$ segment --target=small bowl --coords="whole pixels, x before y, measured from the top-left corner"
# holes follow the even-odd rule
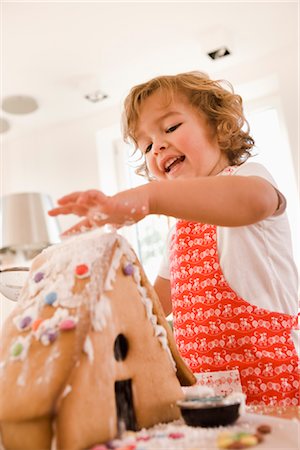
[[[209,398],[193,400],[186,400],[178,401],[177,404],[180,408],[182,417],[187,425],[195,427],[213,427],[224,426],[232,424],[238,419],[239,415],[240,402],[234,402],[226,403],[226,399],[219,397],[215,397],[209,399]]]

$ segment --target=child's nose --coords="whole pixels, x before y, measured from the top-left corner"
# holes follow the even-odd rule
[[[167,143],[165,142],[159,142],[154,145],[154,152],[155,154],[159,154],[159,153],[167,148]]]

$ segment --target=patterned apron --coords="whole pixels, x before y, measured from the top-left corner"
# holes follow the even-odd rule
[[[289,331],[296,326],[297,317],[266,310],[253,305],[237,295],[226,282],[220,266],[217,250],[216,226],[179,220],[176,225],[176,230],[171,239],[170,257],[171,287],[175,339],[182,357],[194,373],[228,371],[238,368],[243,391],[246,395],[248,404],[286,405],[299,405],[299,360]]]

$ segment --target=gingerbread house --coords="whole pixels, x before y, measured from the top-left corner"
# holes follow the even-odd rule
[[[134,252],[125,239],[116,233],[104,233],[98,229],[66,240],[45,250],[33,260],[27,281],[22,291],[16,308],[4,323],[0,346],[0,433],[3,446],[8,450],[44,450],[56,448],[60,450],[82,450],[113,439],[124,429],[136,430],[150,427],[157,423],[172,421],[180,416],[176,401],[183,397],[181,385],[192,385],[196,380],[178,354],[173,337],[153,288],[148,281]]]

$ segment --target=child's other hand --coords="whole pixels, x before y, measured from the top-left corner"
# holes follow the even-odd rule
[[[57,201],[59,206],[49,211],[50,216],[74,214],[85,218],[62,234],[65,235],[86,231],[93,228],[102,226],[106,224],[111,224],[118,228],[135,223],[145,217],[149,212],[149,207],[144,197],[138,188],[121,192],[113,196],[107,196],[99,190],[90,190],[83,192],[75,192],[61,198]]]

